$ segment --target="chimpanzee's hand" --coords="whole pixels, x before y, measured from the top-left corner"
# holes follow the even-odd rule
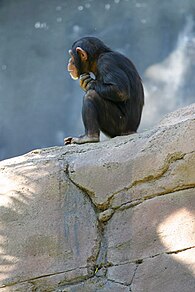
[[[80,84],[81,88],[85,91],[88,91],[93,83],[95,82],[93,78],[91,77],[89,73],[85,73],[81,75],[80,78]]]

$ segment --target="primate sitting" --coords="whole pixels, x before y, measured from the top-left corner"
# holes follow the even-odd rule
[[[77,138],[69,137],[64,139],[64,144],[70,144],[74,143],[78,144],[94,142],[98,142],[100,138],[100,131],[111,138],[117,136],[127,135],[135,133],[140,123],[141,116],[144,103],[144,93],[141,79],[135,67],[131,61],[123,55],[110,49],[100,40],[94,37],[84,37],[75,42],[69,52],[71,57],[68,64],[68,70],[72,78],[75,80],[80,78],[80,87],[86,92],[83,100],[82,115],[85,130],[85,134]],[[95,79],[90,76],[90,72],[94,73]]]

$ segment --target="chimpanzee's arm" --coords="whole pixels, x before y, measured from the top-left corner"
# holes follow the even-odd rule
[[[128,78],[126,73],[118,66],[114,60],[112,63],[112,59],[107,57],[106,59],[102,57],[100,61],[98,63],[98,77],[95,81],[91,83],[90,88],[90,89],[94,89],[99,95],[105,99],[108,99],[114,102],[120,102],[129,99],[130,95],[130,86]]]

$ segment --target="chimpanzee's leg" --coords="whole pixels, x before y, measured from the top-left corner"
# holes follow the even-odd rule
[[[90,137],[98,137],[99,139],[100,131],[98,119],[98,107],[96,99],[97,99],[97,95],[95,91],[88,91],[84,97],[83,101],[82,114],[83,123],[85,128],[85,135],[89,136]]]
[[[125,116],[122,112],[120,106],[108,100],[104,99],[100,96],[93,90],[89,90],[85,96],[83,102],[83,107],[82,111],[83,121],[85,129],[85,135],[89,137],[99,138],[100,130],[110,137],[114,137],[120,135],[124,132],[125,125],[127,120]]]
[[[85,129],[85,134],[77,138],[75,137],[76,138],[69,137],[64,139],[64,143],[67,144],[81,144],[86,143],[99,142],[100,130],[98,120],[98,110],[96,106],[96,95],[97,95],[95,91],[89,90],[86,94],[83,99],[82,116]]]
[[[128,118],[125,112],[125,108],[122,107],[125,106],[121,103],[114,103],[110,100],[104,99],[100,96],[93,90],[89,90],[84,97],[83,102],[82,114],[85,131],[85,135],[77,138],[72,138],[70,137],[65,139],[65,144],[69,144],[73,143],[80,144],[92,142],[99,142],[100,130],[109,137],[113,137],[133,133],[128,129],[127,131],[127,126]]]

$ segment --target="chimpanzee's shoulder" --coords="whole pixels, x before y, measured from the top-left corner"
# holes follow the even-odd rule
[[[97,63],[99,68],[104,68],[110,66],[108,67],[113,67],[117,66],[117,67],[121,64],[128,62],[128,59],[123,55],[115,51],[110,51],[112,52],[107,52],[100,55]]]
[[[118,52],[114,51],[110,51],[110,52],[103,53],[99,56],[99,60],[103,61],[102,60],[120,59],[122,58],[122,59],[126,58],[125,56]]]

